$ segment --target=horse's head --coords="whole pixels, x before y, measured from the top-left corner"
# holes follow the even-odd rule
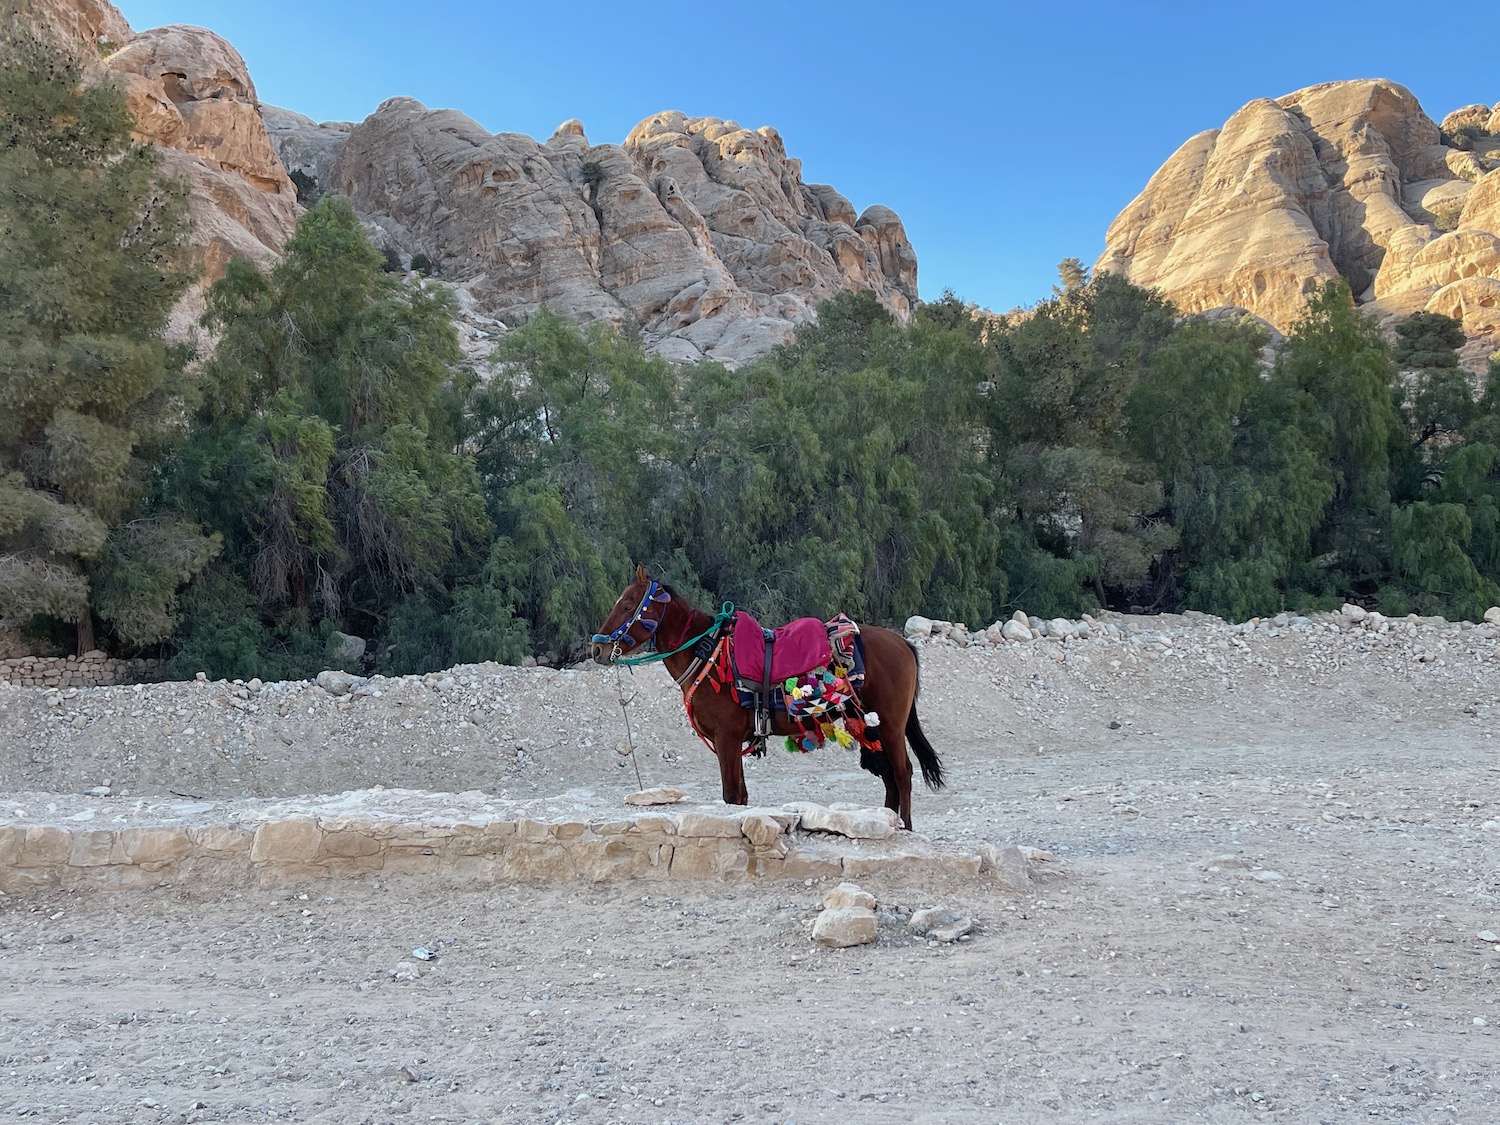
[[[623,590],[605,621],[591,639],[590,650],[592,658],[598,663],[608,665],[635,649],[648,647],[661,622],[665,607],[672,597],[661,583],[650,577],[643,566],[638,565],[632,582]]]

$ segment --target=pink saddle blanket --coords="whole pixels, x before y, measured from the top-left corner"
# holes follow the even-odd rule
[[[774,631],[772,655],[771,683],[777,684],[817,668],[825,667],[831,662],[832,654],[826,623],[816,618],[809,617],[797,619]],[[760,623],[747,613],[739,611],[736,616],[732,643],[736,678],[740,683],[758,688],[764,682],[765,660],[765,644]]]

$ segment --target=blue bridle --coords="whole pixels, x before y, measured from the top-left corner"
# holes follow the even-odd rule
[[[643,617],[650,605],[670,602],[671,594],[654,579],[649,579],[645,594],[631,616],[609,634],[596,633],[592,636],[591,644],[614,644],[620,652],[632,648],[639,642],[627,634],[637,624],[641,624],[645,630],[647,640],[653,639],[661,621]]]

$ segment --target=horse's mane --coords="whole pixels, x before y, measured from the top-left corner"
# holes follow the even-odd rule
[[[691,612],[701,614],[705,612],[699,609],[680,592],[677,587],[659,578],[657,580],[659,586],[670,595],[673,601],[677,602]]]

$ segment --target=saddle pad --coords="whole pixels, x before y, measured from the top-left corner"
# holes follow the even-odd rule
[[[830,663],[831,651],[826,623],[816,618],[809,617],[795,620],[774,631],[771,683],[776,684]],[[761,625],[747,613],[741,611],[736,614],[732,645],[737,682],[759,685],[764,681],[765,645]]]

